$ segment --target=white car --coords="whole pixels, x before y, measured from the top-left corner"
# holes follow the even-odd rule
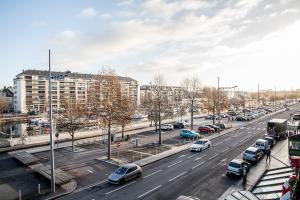
[[[211,144],[210,140],[206,139],[201,139],[197,141],[191,146],[190,150],[193,151],[198,151],[198,152],[203,150],[206,149],[210,148]]]
[[[171,124],[162,124],[161,126],[161,130],[173,130],[174,128],[175,127]]]

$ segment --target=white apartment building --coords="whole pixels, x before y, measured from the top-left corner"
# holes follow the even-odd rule
[[[41,112],[45,112],[48,110],[49,88],[49,79],[48,81],[49,71],[33,70],[26,70],[14,77],[14,108],[15,112],[27,113],[27,112],[32,110]],[[64,72],[52,72],[52,76],[55,77],[52,81],[52,103],[54,110],[60,108],[63,99],[72,99],[79,103],[86,103],[87,99],[87,94],[88,88],[91,83],[94,79],[95,75],[91,74],[87,74],[75,73],[68,71]],[[138,81],[128,77],[124,77],[118,76],[121,83],[122,91],[129,95],[136,103],[138,106],[139,102],[139,88]]]

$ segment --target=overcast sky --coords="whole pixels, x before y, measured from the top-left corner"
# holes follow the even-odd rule
[[[119,75],[132,77],[142,84],[149,83],[155,75],[162,74],[169,85],[179,85],[183,78],[197,75],[204,85],[216,86],[218,76],[220,76],[220,86],[238,86],[242,89],[255,90],[259,82],[261,89],[292,89],[300,88],[300,0],[294,0],[156,0],[126,0],[122,1],[110,0],[105,1],[81,0],[30,0],[23,1],[9,0],[0,0],[0,88],[4,85],[12,85],[13,77],[24,69],[38,69],[47,70],[48,62],[47,54],[49,47],[53,53],[53,70],[70,70],[74,72],[91,73],[96,73],[103,67],[114,68]]]

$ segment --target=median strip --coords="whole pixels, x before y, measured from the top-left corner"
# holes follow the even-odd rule
[[[174,177],[167,182],[170,182],[178,178],[187,173],[185,170],[184,172]]]
[[[137,197],[138,199],[143,197],[148,194],[154,191],[155,190],[156,190],[162,186],[160,185],[152,189]]]

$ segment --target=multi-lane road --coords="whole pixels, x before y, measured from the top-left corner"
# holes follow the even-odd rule
[[[246,124],[240,128],[225,135],[219,137],[213,140],[211,148],[199,153],[185,151],[167,158],[151,164],[143,168],[143,178],[137,179],[120,186],[114,186],[106,183],[62,197],[61,199],[86,199],[90,200],[95,199],[122,199],[126,200],[135,199],[175,199],[181,195],[194,196],[201,199],[212,200],[218,199],[228,188],[234,184],[237,180],[226,177],[225,170],[226,163],[240,154],[249,146],[253,144],[257,138],[260,138],[266,131],[266,124],[269,119],[274,117],[281,118],[290,118],[290,113],[300,108],[296,105],[289,111],[285,111],[269,117],[255,121],[254,123]]]

